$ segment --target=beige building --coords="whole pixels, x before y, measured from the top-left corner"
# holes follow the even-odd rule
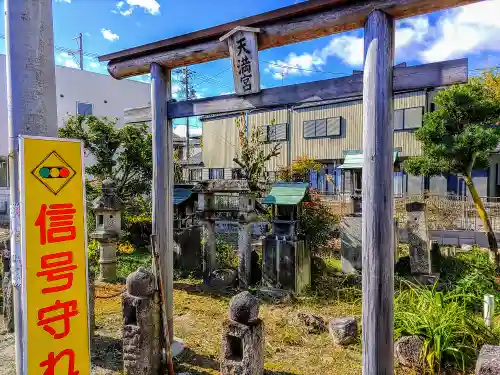
[[[362,96],[349,98],[255,111],[206,116],[201,118],[203,126],[203,144],[202,163],[197,166],[199,172],[190,172],[191,176],[199,176],[203,179],[229,179],[238,177],[239,169],[233,160],[238,152],[238,134],[236,121],[239,116],[245,116],[249,131],[256,126],[262,127],[267,149],[277,142],[281,144],[281,154],[267,163],[266,167],[268,175],[272,179],[276,171],[282,166],[286,166],[299,157],[304,155],[316,159],[322,163],[324,169],[310,174],[310,182],[312,186],[326,193],[359,193],[361,186],[362,163],[363,113]],[[406,92],[396,92],[394,98],[394,193],[399,195],[408,194],[419,194],[425,190],[442,195],[465,195],[466,191],[464,183],[455,176],[443,176],[428,178],[408,175],[402,168],[402,161],[411,156],[415,156],[421,154],[421,147],[414,135],[414,131],[422,126],[424,113],[434,110],[433,98],[437,88],[427,88],[419,90]],[[484,196],[496,194],[497,173],[488,181],[488,171],[475,171],[474,175],[480,194]],[[498,168],[495,163],[492,168]]]

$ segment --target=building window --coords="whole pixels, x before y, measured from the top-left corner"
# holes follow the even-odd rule
[[[0,188],[7,188],[8,186],[9,181],[8,174],[8,162],[6,157],[0,157]]]
[[[222,168],[210,168],[209,171],[209,179],[224,179],[224,169]]]
[[[235,180],[239,180],[243,179],[243,174],[241,168],[236,168],[232,169],[232,179]]]
[[[322,119],[303,121],[303,126],[304,138],[313,138],[332,137],[341,135],[341,127],[342,119],[339,115],[339,117],[335,117]]]
[[[77,102],[77,115],[92,115],[93,113],[93,106],[91,103]]]
[[[188,170],[189,176],[188,174],[189,181],[201,181],[202,179],[202,169],[200,168],[196,168],[198,169],[188,169]]]
[[[422,127],[423,119],[424,107],[415,107],[413,108],[400,109],[394,111],[394,130],[405,130],[416,129]]]
[[[287,141],[287,123],[282,123],[280,124],[267,125],[263,126],[262,141],[267,142]]]

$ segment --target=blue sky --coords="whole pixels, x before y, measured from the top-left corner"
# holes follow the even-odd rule
[[[84,48],[86,52],[101,55],[205,28],[293,4],[299,0],[250,0],[244,1],[224,0],[54,0],[53,12],[54,20],[55,45],[76,50],[76,42],[71,39],[80,33],[84,34]],[[411,65],[463,57],[469,57],[470,74],[477,74],[481,68],[500,66],[500,0],[490,0],[459,8],[398,21],[396,32],[396,63],[405,61]],[[361,69],[363,52],[362,29],[348,33],[335,35],[306,42],[259,52],[261,84],[264,88],[330,78],[351,73],[353,69]],[[189,67],[194,71],[194,83],[200,97],[212,96],[233,92],[232,75],[229,59]],[[76,62],[66,52],[56,51],[56,64],[77,68]],[[106,74],[106,66],[90,58],[85,58],[85,69]],[[0,52],[4,52],[4,46],[0,43]],[[2,29],[4,21],[2,16],[0,22]],[[174,92],[179,88],[174,82]]]

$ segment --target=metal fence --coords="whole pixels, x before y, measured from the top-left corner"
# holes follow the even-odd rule
[[[394,202],[395,216],[398,220],[399,226],[404,227],[407,220],[405,205],[411,202],[421,202],[426,203],[426,214],[429,230],[455,230],[484,231],[483,223],[477,212],[477,209],[472,199],[468,197],[435,195],[429,194],[421,194],[419,195],[414,195],[395,197]],[[356,206],[361,201],[354,199],[351,195],[343,194],[335,195],[322,195],[322,201],[329,206],[334,213],[342,216],[351,214],[356,211]],[[490,220],[492,227],[495,232],[500,232],[500,197],[481,197],[482,201]]]

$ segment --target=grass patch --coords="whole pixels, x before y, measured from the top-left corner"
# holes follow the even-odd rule
[[[152,264],[151,254],[149,249],[144,248],[140,248],[129,254],[119,254],[117,261],[117,276],[118,280],[124,281],[129,274],[136,271],[140,267],[147,268],[145,269],[151,270]]]

